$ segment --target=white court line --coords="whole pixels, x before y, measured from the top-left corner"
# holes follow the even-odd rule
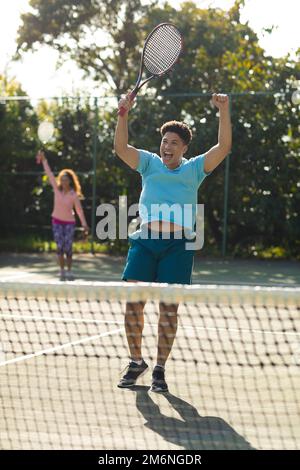
[[[51,348],[46,349],[33,353],[25,355],[6,361],[0,363],[0,366],[4,366],[10,364],[27,360],[28,359],[57,351],[68,347],[84,343],[107,336],[115,334],[124,331],[124,327],[119,329],[115,330],[100,334],[101,335],[96,335],[84,338],[85,339],[75,341],[61,345]]]
[[[4,282],[9,281],[13,281],[21,278],[34,276],[36,274],[34,273],[22,272],[18,272],[18,274],[9,274],[3,277],[3,279],[0,279]]]
[[[2,314],[0,318],[7,318],[23,320],[48,321],[84,323],[105,324],[123,324],[125,321],[109,320],[88,320],[81,318],[79,319],[67,317],[53,317],[39,316],[30,315],[32,316],[9,314]],[[300,332],[287,332],[281,331],[261,330],[257,329],[237,328],[215,327],[207,327],[188,325],[180,325],[182,329],[195,330],[220,331],[235,332],[253,333],[266,334],[276,335],[295,336],[300,336]],[[152,327],[157,327],[157,324],[145,323],[145,326]]]

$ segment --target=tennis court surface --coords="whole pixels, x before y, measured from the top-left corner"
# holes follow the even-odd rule
[[[1,325],[0,380],[1,384],[0,407],[0,449],[279,449],[295,449],[300,447],[299,393],[300,335],[300,288],[255,288],[239,286],[210,286],[128,285],[121,283],[22,283],[0,282],[0,319]],[[117,385],[122,371],[129,361],[124,325],[125,304],[126,300],[135,301],[147,300],[143,340],[144,358],[151,367],[155,365],[156,354],[158,302],[172,303],[180,302],[178,334],[165,372],[170,392],[164,395],[150,393],[151,373],[146,374],[133,389],[118,389]]]

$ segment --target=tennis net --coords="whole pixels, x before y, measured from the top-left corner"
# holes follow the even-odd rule
[[[256,288],[236,286],[189,286],[113,283],[18,283],[0,282],[0,316],[1,332],[0,355],[0,449],[136,449],[140,450],[177,449],[300,449],[300,378],[299,374],[300,356],[300,288]],[[125,302],[146,302],[143,338],[143,357],[152,369],[156,362],[157,330],[159,301],[166,305],[179,303],[177,335],[165,369],[170,393],[162,395],[149,392],[151,373],[146,374],[133,389],[121,389],[117,387],[122,370],[128,362],[128,350],[124,325]]]

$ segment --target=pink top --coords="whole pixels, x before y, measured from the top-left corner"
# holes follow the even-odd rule
[[[56,180],[52,172],[46,159],[42,161],[45,172],[49,178],[50,184],[52,185],[54,192],[54,206],[52,214],[52,217],[61,221],[68,222],[75,222],[75,216],[73,208],[75,209],[83,226],[87,226],[86,220],[83,211],[82,206],[77,194],[74,190],[70,190],[69,192],[65,193],[59,190]]]

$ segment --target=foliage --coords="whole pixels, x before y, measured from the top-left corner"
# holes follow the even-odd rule
[[[98,81],[108,85],[119,96],[124,90],[125,83],[128,77],[132,77],[132,70],[129,64],[135,64],[138,56],[143,31],[136,26],[141,17],[146,16],[149,6],[144,6],[141,0],[82,0],[52,0],[46,2],[42,0],[30,0],[32,12],[22,15],[23,23],[19,31],[18,42],[18,56],[41,45],[50,45],[60,52],[62,59],[67,57],[75,61],[86,74]]]

